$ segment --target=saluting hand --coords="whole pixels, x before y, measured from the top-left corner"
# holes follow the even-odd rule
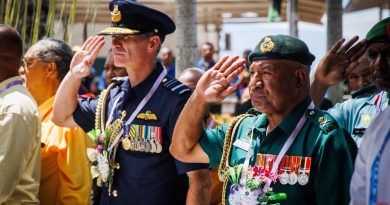
[[[354,36],[350,41],[343,45],[345,39],[343,38],[337,41],[323,58],[322,58],[317,67],[315,75],[316,80],[327,86],[333,85],[341,82],[346,79],[351,71],[350,63],[357,61],[366,51],[366,41],[365,39],[356,44],[357,45],[352,46],[359,38],[358,36]]]
[[[210,103],[220,102],[234,91],[238,86],[238,84],[231,85],[232,80],[240,74],[244,69],[245,59],[239,59],[238,55],[229,59],[229,56],[224,56],[211,68],[204,74],[197,84],[195,91],[205,102]]]
[[[89,75],[90,75],[92,68],[92,66],[95,61],[97,56],[104,44],[104,37],[102,36],[92,36],[94,37],[89,37],[84,43],[79,51],[76,52],[72,59],[70,66],[70,70],[73,76],[74,76],[80,79]]]

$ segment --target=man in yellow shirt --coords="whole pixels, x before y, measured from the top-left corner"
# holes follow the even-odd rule
[[[22,42],[19,35],[16,30],[8,26],[0,25],[0,143],[0,204],[4,205],[9,204],[39,204],[38,195],[40,175],[40,139],[41,135],[40,128],[40,121],[36,103],[26,88],[22,86],[22,80],[18,75],[19,66],[21,62],[22,48]]]
[[[42,146],[41,151],[42,161],[41,184],[39,192],[39,199],[42,205],[67,204],[89,204],[90,199],[91,185],[90,167],[86,152],[87,143],[90,143],[82,129],[78,128],[64,128],[56,126],[51,120],[54,98],[58,88],[63,78],[69,70],[69,66],[72,58],[72,53],[71,49],[65,42],[54,39],[45,39],[38,42],[27,51],[24,57],[23,65],[26,76],[26,85],[32,95],[38,103],[40,116],[42,121]]]

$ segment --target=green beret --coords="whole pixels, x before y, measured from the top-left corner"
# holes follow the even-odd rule
[[[375,24],[369,31],[366,36],[366,38],[368,41],[368,43],[371,43],[381,41],[389,41],[390,39],[390,17],[382,20]]]
[[[286,35],[273,35],[262,38],[250,54],[248,58],[250,63],[257,60],[283,59],[289,60],[296,61],[305,65],[310,66],[316,57],[312,54],[311,54],[306,44],[302,40]]]

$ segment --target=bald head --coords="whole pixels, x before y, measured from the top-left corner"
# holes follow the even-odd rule
[[[22,47],[22,41],[17,31],[11,27],[4,25],[0,25],[0,78],[5,78],[12,77],[18,75],[18,70],[21,63]]]
[[[205,71],[199,68],[189,68],[185,70],[184,70],[178,78],[178,80],[191,89],[192,91],[195,90],[197,83]]]

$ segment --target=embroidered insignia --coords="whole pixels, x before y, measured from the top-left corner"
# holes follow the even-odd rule
[[[154,114],[150,112],[152,111],[147,111],[144,113],[140,113],[137,115],[137,119],[148,120],[157,120],[157,116]]]
[[[118,5],[114,5],[114,8],[112,12],[111,13],[111,18],[112,22],[117,23],[121,21],[122,17],[121,13],[118,8]]]
[[[363,114],[361,118],[362,126],[367,127],[368,127],[369,123],[370,125],[371,119],[371,115],[367,114]]]
[[[261,52],[265,53],[266,52],[271,52],[273,49],[275,45],[271,38],[267,37],[265,37],[263,42],[260,46],[260,48]]]

